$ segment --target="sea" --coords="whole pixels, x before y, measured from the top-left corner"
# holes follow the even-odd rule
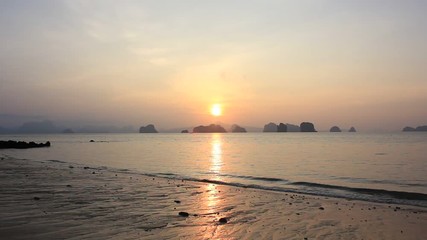
[[[43,142],[50,141],[52,147],[28,149],[0,149],[0,157],[7,157],[37,161],[53,161],[69,164],[102,168],[111,171],[121,171],[153,176],[229,185],[244,188],[250,188],[281,192],[296,193],[396,204],[402,204],[427,207],[427,132],[377,133],[338,133],[320,132],[318,133],[210,133],[184,134],[178,133],[138,134],[98,134],[0,135],[0,140],[13,140]]]

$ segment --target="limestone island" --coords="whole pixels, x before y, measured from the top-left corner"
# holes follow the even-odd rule
[[[349,131],[350,132],[356,132],[356,129],[353,127],[351,127]]]
[[[142,126],[140,127],[139,132],[140,133],[158,133],[158,131],[156,130],[154,125],[152,124],[150,124],[144,127],[145,126]]]
[[[246,129],[236,124],[235,124],[231,126],[231,132],[236,133],[245,133],[247,132]]]
[[[318,132],[315,129],[314,124],[310,122],[303,122],[300,124],[300,128],[301,132]]]
[[[226,133],[226,131],[222,126],[214,124],[210,124],[209,126],[205,126],[201,125],[193,128],[193,133]]]
[[[264,124],[263,132],[276,132],[278,131],[278,127],[275,123],[271,122],[269,123],[265,125]]]
[[[330,132],[342,132],[342,130],[337,126],[333,126],[332,128],[331,126]]]
[[[71,128],[66,128],[68,129],[65,129],[61,132],[65,134],[70,134],[75,133]]]
[[[415,128],[407,126],[408,127],[403,128],[403,130],[401,131],[408,132],[423,131],[427,131],[427,125],[423,125],[425,126],[419,126]]]
[[[280,123],[277,128],[277,132],[287,132],[287,125],[282,123]]]

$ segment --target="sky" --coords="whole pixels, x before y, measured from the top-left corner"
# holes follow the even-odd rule
[[[345,129],[353,126],[361,130],[399,130],[405,126],[427,125],[427,1],[334,0],[256,1],[246,0],[124,1],[104,0],[100,1],[58,0],[42,1],[0,0],[0,126],[14,126],[26,121],[48,119],[56,122],[128,125],[140,126],[152,123],[158,128],[173,128],[219,122],[261,127],[268,122],[298,123],[305,121],[313,122],[317,129],[328,129],[335,124]],[[221,104],[222,116],[213,116],[209,111],[213,104]]]

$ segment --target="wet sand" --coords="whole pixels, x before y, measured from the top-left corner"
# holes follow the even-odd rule
[[[158,178],[130,172],[100,167],[92,167],[53,161],[40,161],[14,159],[3,156],[0,161],[0,239],[424,239],[427,235],[427,209],[413,206],[381,204],[377,203],[250,189],[206,183]]]

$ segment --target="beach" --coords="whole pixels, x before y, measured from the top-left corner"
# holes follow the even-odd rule
[[[0,239],[7,239],[423,239],[427,234],[427,209],[421,207],[351,200],[343,198],[336,198],[280,192],[230,186],[206,182],[198,182],[149,176],[137,172],[97,166],[88,166],[57,161],[41,161],[16,159],[3,155],[0,162]]]

